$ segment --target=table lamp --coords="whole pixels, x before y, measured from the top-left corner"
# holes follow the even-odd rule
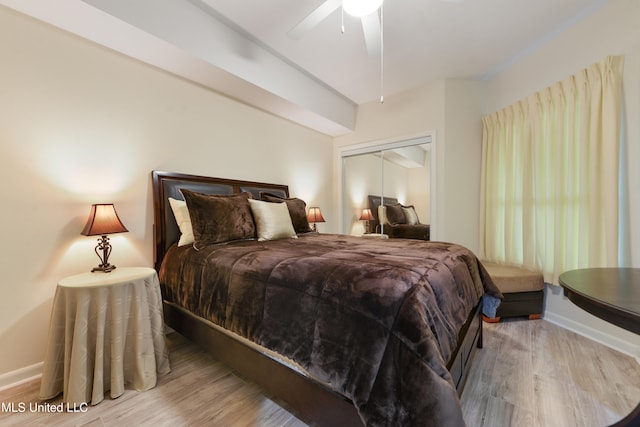
[[[123,232],[129,232],[120,220],[116,212],[113,204],[92,204],[88,220],[81,234],[87,236],[99,235],[102,237],[98,239],[98,244],[94,249],[101,262],[99,265],[91,270],[93,272],[99,271],[107,273],[112,271],[117,267],[108,263],[108,259],[112,249],[107,234],[111,234]]]
[[[365,221],[365,228],[366,232],[370,232],[369,227],[369,221],[374,220],[371,209],[370,208],[367,208],[363,209],[359,218],[359,220],[364,221]]]
[[[316,223],[319,222],[325,222],[325,220],[322,215],[321,211],[319,207],[310,207],[307,216],[309,223],[313,224],[312,229],[313,227],[313,231],[317,231],[317,228]]]

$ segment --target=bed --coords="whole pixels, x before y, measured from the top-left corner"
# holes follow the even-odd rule
[[[306,422],[315,425],[464,425],[458,395],[461,391],[476,348],[482,347],[482,301],[500,302],[501,295],[478,260],[466,248],[446,243],[399,239],[384,241],[309,232],[296,233],[296,237],[269,240],[241,239],[229,242],[176,246],[181,236],[168,199],[182,199],[186,193],[195,229],[201,227],[194,200],[208,200],[205,195],[241,195],[248,192],[254,200],[263,198],[266,193],[291,203],[288,186],[154,171],[152,175],[154,206],[155,266],[159,273],[167,325],[197,343],[242,376],[256,383],[270,396]]]
[[[384,200],[380,196],[374,195],[369,195],[368,198],[369,207],[374,218],[368,225],[369,228],[368,233],[382,233],[386,235],[390,238],[401,238],[425,240],[430,240],[430,225],[422,223],[421,224],[413,206],[405,206],[399,203],[397,198],[385,197]],[[381,226],[380,217],[380,206],[384,206],[384,213],[386,220],[383,227]]]

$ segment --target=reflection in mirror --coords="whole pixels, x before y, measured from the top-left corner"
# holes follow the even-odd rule
[[[343,194],[344,198],[343,205],[343,216],[344,234],[361,235],[365,233],[365,223],[359,220],[362,214],[362,210],[368,207],[367,202],[368,194],[380,194],[382,190],[383,164],[383,159],[380,152],[375,153],[367,153],[343,158],[343,181],[344,185]]]
[[[404,237],[428,239],[429,235],[430,209],[430,143],[418,144],[343,157],[343,222],[345,234],[358,235],[370,233],[383,233],[393,237]],[[404,226],[408,222],[415,222],[416,218],[400,206],[389,208],[385,221],[379,221],[379,216],[384,212],[377,206],[382,195],[382,205],[395,205],[396,201],[405,207],[412,206],[421,226],[411,227]],[[375,219],[371,221],[360,220],[364,208],[371,208]],[[397,214],[392,217],[392,210]]]

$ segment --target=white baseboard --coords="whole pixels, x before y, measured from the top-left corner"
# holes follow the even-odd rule
[[[544,319],[559,326],[572,331],[578,334],[635,358],[640,364],[640,347],[629,342],[603,332],[591,327],[555,313],[549,312],[544,312]]]
[[[0,391],[2,391],[19,385],[37,378],[42,375],[43,362],[39,362],[39,363],[0,375]]]

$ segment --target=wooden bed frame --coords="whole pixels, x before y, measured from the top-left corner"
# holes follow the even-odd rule
[[[286,366],[254,348],[215,328],[211,323],[192,314],[170,302],[164,301],[164,315],[166,324],[173,329],[199,345],[215,358],[243,377],[259,385],[266,395],[279,403],[305,422],[319,426],[340,426],[362,425],[362,421],[350,400],[309,377]],[[257,199],[262,190],[288,197],[288,186],[284,185],[206,177],[176,173],[152,171],[154,212],[155,268],[159,271],[165,253],[178,239],[180,234],[168,201],[169,197],[183,199],[179,189],[184,188],[208,194],[230,194],[248,191]],[[458,393],[461,394],[476,348],[482,348],[481,302],[472,312],[460,333],[457,347],[447,366],[453,377]]]

